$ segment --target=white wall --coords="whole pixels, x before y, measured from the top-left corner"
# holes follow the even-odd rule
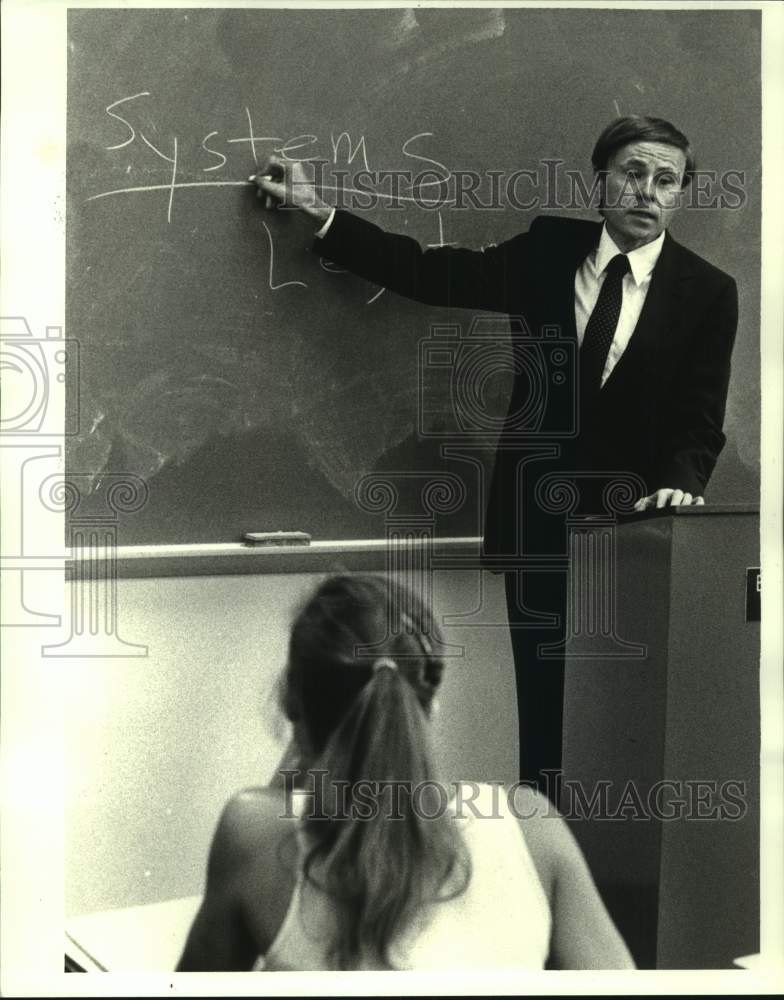
[[[310,574],[258,575],[120,580],[119,585],[119,632],[124,640],[148,645],[147,658],[61,660],[68,679],[66,705],[66,911],[70,915],[188,895],[201,891],[209,841],[224,801],[240,787],[268,782],[288,741],[288,728],[276,705],[275,683],[283,666],[292,611],[320,577]],[[465,646],[465,657],[449,659],[434,728],[445,780],[468,778],[514,781],[517,776],[517,720],[513,670],[501,577],[483,574],[482,611],[472,628],[445,627],[448,641]],[[477,571],[446,571],[434,574],[434,608],[442,615],[465,612],[481,604]]]

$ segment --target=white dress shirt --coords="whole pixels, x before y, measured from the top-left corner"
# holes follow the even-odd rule
[[[315,234],[316,238],[323,238],[327,233],[332,223],[336,212],[336,208],[332,207],[326,220]]]
[[[653,241],[627,254],[630,267],[622,282],[622,306],[617,326],[608,354],[602,377],[603,386],[628,344],[636,326],[645,301],[654,268],[662,249],[664,238],[663,233]],[[585,259],[575,273],[575,316],[578,342],[581,347],[588,320],[595,306],[606,275],[606,268],[613,257],[622,252],[609,234],[605,225],[602,229],[599,245]]]
[[[639,319],[650,284],[652,274],[662,249],[664,238],[664,232],[653,241],[627,254],[630,267],[622,282],[622,302],[620,316],[602,375],[603,386],[628,344]],[[578,343],[581,347],[588,320],[595,306],[606,275],[606,268],[613,257],[622,252],[617,246],[608,232],[605,224],[602,229],[598,246],[585,259],[575,273],[575,315]],[[331,226],[335,213],[334,207],[325,222],[315,235],[320,238],[325,236]]]

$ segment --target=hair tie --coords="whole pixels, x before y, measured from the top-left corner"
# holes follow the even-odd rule
[[[421,647],[423,652],[427,658],[432,657],[433,649],[431,643],[425,634],[419,629],[417,629],[413,621],[409,615],[404,612],[401,615],[401,622],[408,628],[410,635],[415,636]]]
[[[395,661],[387,657],[382,657],[373,662],[372,669],[374,675],[383,669],[389,669],[396,672],[398,671],[398,666]]]

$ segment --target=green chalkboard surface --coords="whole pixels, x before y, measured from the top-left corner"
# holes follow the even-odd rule
[[[430,172],[424,188],[377,186],[383,195],[363,210],[369,219],[430,244],[488,245],[526,228],[537,211],[564,211],[555,204],[514,206],[503,189],[495,204],[486,187],[479,194],[487,207],[453,204],[457,174],[545,170],[543,159],[588,173],[591,146],[602,126],[619,113],[654,113],[670,118],[688,133],[706,167],[744,171],[748,196],[736,212],[683,212],[673,233],[698,252],[737,277],[741,291],[741,325],[728,413],[728,446],[715,476],[715,500],[756,500],[759,98],[757,13],[482,9],[77,9],[68,15],[67,335],[80,343],[80,392],[68,401],[79,431],[67,441],[67,470],[79,478],[83,510],[100,509],[112,475],[132,474],[147,484],[146,503],[121,520],[120,544],[232,541],[245,531],[304,530],[321,539],[384,537],[386,505],[357,499],[357,486],[368,474],[386,474],[402,494],[397,513],[421,513],[421,483],[438,473],[455,495],[437,505],[434,525],[439,535],[476,535],[481,526],[481,480],[492,464],[492,429],[469,461],[441,447],[455,432],[448,369],[423,374],[420,357],[434,325],[458,324],[449,336],[470,336],[472,316],[413,304],[322,261],[311,250],[314,224],[294,212],[263,212],[247,177],[270,153],[325,163],[325,184],[353,186],[362,171]],[[489,414],[502,415],[512,381],[502,366],[481,388]]]

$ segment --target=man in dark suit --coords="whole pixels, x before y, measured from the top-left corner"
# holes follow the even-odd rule
[[[668,121],[634,115],[613,121],[598,139],[591,159],[600,184],[602,223],[554,217],[537,217],[527,232],[481,252],[442,246],[424,251],[413,239],[385,232],[353,214],[328,208],[308,183],[300,165],[275,161],[255,179],[263,196],[292,201],[323,224],[316,238],[316,251],[369,280],[424,303],[506,313],[523,319],[529,336],[557,328],[563,341],[577,347],[571,379],[575,422],[573,437],[549,436],[548,428],[564,425],[551,407],[563,407],[563,394],[543,398],[535,432],[521,431],[517,419],[530,393],[530,381],[521,375],[514,385],[507,423],[499,441],[485,524],[484,551],[488,567],[506,570],[507,600],[516,668],[521,744],[521,777],[543,784],[542,771],[560,767],[563,684],[563,656],[548,656],[541,646],[563,639],[566,605],[564,570],[547,566],[547,557],[565,553],[565,518],[558,506],[548,502],[545,486],[555,476],[566,476],[580,488],[579,508],[586,513],[602,511],[602,488],[620,474],[639,489],[635,509],[705,502],[702,495],[724,443],[722,428],[737,319],[737,293],[734,280],[672,239],[666,232],[695,166],[687,138]],[[522,558],[545,557],[535,571]]]

